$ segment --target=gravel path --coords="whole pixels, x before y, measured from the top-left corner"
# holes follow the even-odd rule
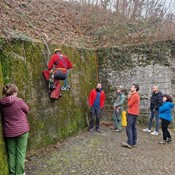
[[[161,129],[159,136],[153,136],[149,133],[142,132],[143,127],[138,125],[138,144],[136,148],[130,149],[121,147],[121,142],[126,141],[126,135],[124,127],[123,131],[119,133],[115,132],[109,128],[105,127],[101,128],[103,133],[98,133],[95,131],[91,133],[87,132],[83,132],[76,136],[68,139],[60,148],[54,148],[49,151],[44,152],[34,156],[28,157],[28,161],[26,163],[26,175],[134,175],[175,175],[175,143],[164,145],[157,144],[158,140],[162,140],[162,136]],[[171,131],[173,138],[175,138],[175,132]]]

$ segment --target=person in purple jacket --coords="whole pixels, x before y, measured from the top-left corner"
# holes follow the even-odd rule
[[[14,174],[23,175],[25,174],[24,169],[25,160],[27,145],[28,137],[30,128],[26,114],[29,112],[29,108],[26,104],[22,99],[17,97],[18,89],[16,85],[14,84],[7,84],[3,89],[3,95],[5,95],[5,97],[0,100],[0,108],[3,120],[3,126],[5,139],[7,147],[8,160],[9,168],[9,175]]]

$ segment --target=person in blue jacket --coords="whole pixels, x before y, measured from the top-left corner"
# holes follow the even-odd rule
[[[172,143],[173,141],[171,137],[169,130],[168,132],[168,127],[172,120],[172,110],[174,106],[174,104],[172,102],[172,97],[168,95],[163,95],[163,102],[162,106],[159,107],[159,117],[162,121],[162,128],[163,136],[163,140],[158,142],[160,144]]]

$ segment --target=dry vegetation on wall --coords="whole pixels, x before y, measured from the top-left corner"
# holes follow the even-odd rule
[[[135,44],[155,41],[175,39],[175,17],[171,10],[175,8],[175,0],[169,1],[171,0],[81,0],[77,1],[47,0],[0,0],[0,35],[8,39],[15,38],[33,39],[42,40],[44,39],[48,42],[72,45],[75,47],[107,47],[125,44]]]

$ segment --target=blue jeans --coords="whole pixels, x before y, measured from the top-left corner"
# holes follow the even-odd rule
[[[68,84],[68,70],[66,74],[67,74],[65,81],[64,79],[64,82],[63,87],[66,88],[67,88]]]
[[[91,107],[90,112],[90,120],[89,127],[91,130],[94,126],[94,119],[96,116],[96,129],[99,129],[100,113],[100,110],[101,112],[100,108]]]
[[[159,112],[157,110],[153,111],[151,109],[151,112],[148,123],[148,129],[151,130],[152,122],[155,115],[155,131],[158,132],[159,128],[159,124],[160,126],[159,121]]]
[[[137,139],[137,135],[136,124],[136,120],[137,116],[136,115],[128,114],[127,117],[127,122],[126,133],[128,138],[127,143],[130,145],[136,145]]]

